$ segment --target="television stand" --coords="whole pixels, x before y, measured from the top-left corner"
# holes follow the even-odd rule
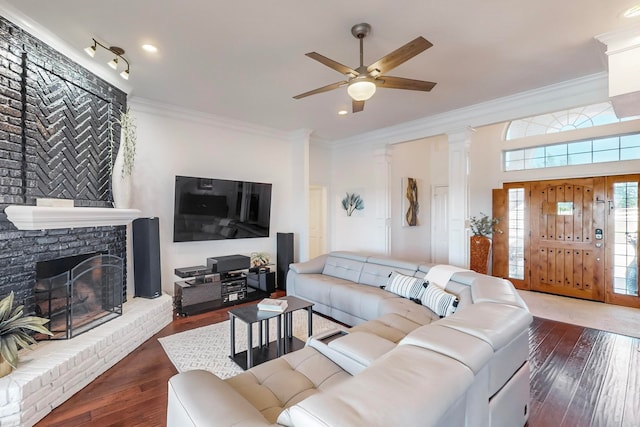
[[[174,308],[179,316],[188,316],[252,301],[258,300],[269,297],[270,293],[247,285],[247,276],[243,273],[238,274],[224,275],[215,274],[210,276],[206,276],[203,282],[194,283],[195,279],[174,282]]]

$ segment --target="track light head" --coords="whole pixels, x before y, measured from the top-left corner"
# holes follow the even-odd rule
[[[96,45],[94,41],[94,44],[91,46],[86,47],[84,50],[91,58],[95,57],[96,51]]]
[[[125,54],[125,50],[117,46],[107,46],[99,42],[93,39],[93,45],[88,47],[84,49],[87,54],[92,57],[95,57],[96,51],[97,46],[99,46],[115,55],[113,59],[106,64],[113,69],[117,71],[120,58],[126,63],[126,70],[122,71],[120,75],[123,79],[128,80],[130,72],[130,65],[127,59],[123,55]]]

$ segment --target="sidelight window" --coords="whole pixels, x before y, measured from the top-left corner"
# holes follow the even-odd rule
[[[614,279],[613,290],[615,294],[638,296],[638,260],[637,256],[638,222],[638,182],[620,182],[614,184],[614,197],[613,204],[610,208],[615,216],[614,229]]]
[[[524,263],[525,260],[524,255],[525,245],[524,241],[525,233],[525,198],[524,200],[525,193],[523,188],[512,188],[508,190],[508,201],[509,207],[508,220],[508,229],[509,243],[508,247],[509,259],[509,278],[524,280]]]

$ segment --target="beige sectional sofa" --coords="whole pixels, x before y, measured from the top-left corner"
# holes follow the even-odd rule
[[[448,266],[438,266],[348,252],[333,252],[307,262],[292,264],[287,277],[287,293],[314,302],[314,310],[354,327],[317,334],[308,340],[305,348],[253,368],[225,381],[205,371],[183,372],[169,381],[168,426],[440,426],[523,426],[527,421],[529,398],[528,327],[533,318],[509,281]],[[392,273],[429,280],[459,299],[456,312],[443,318],[424,305],[384,289]]]

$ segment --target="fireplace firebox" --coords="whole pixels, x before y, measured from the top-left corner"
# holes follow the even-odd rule
[[[123,259],[117,256],[93,253],[36,263],[35,307],[36,315],[51,320],[47,325],[54,336],[38,335],[36,339],[69,339],[117,317],[122,315],[123,293]]]

